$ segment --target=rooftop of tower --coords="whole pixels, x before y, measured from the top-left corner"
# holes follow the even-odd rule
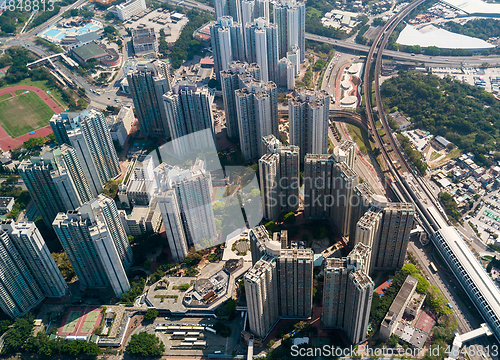
[[[322,90],[316,90],[304,87],[302,87],[295,90],[293,99],[290,101],[297,103],[301,102],[305,102],[322,106],[324,102],[325,98],[329,97],[329,95],[326,91]]]
[[[340,145],[340,149],[346,152],[351,149],[354,145],[354,142],[349,140],[346,140]]]
[[[282,249],[280,253],[280,259],[298,259],[309,260],[313,260],[314,254],[314,252],[310,249],[293,248],[291,249]]]
[[[353,280],[354,278],[354,283],[362,289],[365,289],[371,286],[371,287],[375,286],[371,278],[361,270],[357,270],[353,272],[352,271]]]
[[[367,228],[371,226],[377,219],[381,217],[382,212],[380,209],[371,207],[359,220],[357,224],[357,226],[364,228]]]
[[[305,159],[304,161],[306,162],[311,161],[309,162],[316,161],[322,161],[327,162],[325,161],[330,161],[334,162],[334,159],[332,155],[326,154],[307,154],[305,155]]]
[[[259,162],[268,163],[276,162],[279,158],[279,155],[276,153],[265,153],[259,160]]]
[[[372,192],[366,184],[367,183],[361,183],[355,187],[355,190],[357,194],[362,196],[366,199],[371,200]]]
[[[362,243],[359,243],[354,246],[353,250],[349,253],[348,257],[351,257],[358,256],[362,258],[369,255],[371,251],[371,248],[368,246]]]
[[[338,162],[337,165],[342,174],[342,175],[346,177],[346,179],[352,179],[357,178],[357,174],[346,164],[343,162]]]
[[[347,259],[345,258],[328,258],[326,259],[325,270],[329,269],[333,270],[338,269],[342,269],[347,267]]]
[[[258,260],[252,268],[246,273],[245,277],[248,281],[257,282],[263,275],[266,269],[270,267],[275,261],[276,257],[266,254],[262,257],[262,258]]]

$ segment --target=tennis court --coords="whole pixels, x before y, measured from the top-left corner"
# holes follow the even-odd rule
[[[88,313],[79,331],[79,334],[82,335],[91,334],[98,323],[98,320],[100,323],[101,313],[100,309],[96,309]]]
[[[87,307],[85,308],[73,307],[68,309],[57,334],[59,336],[69,336],[67,335],[84,336],[89,335],[93,333],[95,327],[99,325],[103,315],[102,314],[101,308]]]
[[[65,333],[71,333],[75,331],[77,324],[81,314],[81,311],[77,310],[76,310],[69,312],[64,325],[62,328],[62,332]]]

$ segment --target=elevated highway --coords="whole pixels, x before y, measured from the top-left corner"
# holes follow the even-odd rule
[[[346,110],[338,110],[330,109],[330,117],[336,121],[338,121],[354,125],[363,129],[371,136],[370,129],[366,120],[363,116],[355,112],[350,111]],[[279,110],[278,113],[281,116],[288,116],[288,109],[284,110]]]

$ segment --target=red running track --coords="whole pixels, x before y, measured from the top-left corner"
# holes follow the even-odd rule
[[[36,129],[34,134],[25,134],[21,136],[14,139],[10,137],[4,129],[0,126],[0,148],[4,151],[8,151],[17,147],[21,146],[23,143],[31,138],[38,137],[44,137],[48,135],[53,132],[49,124],[48,126],[38,129]],[[0,89],[0,96],[9,93],[16,97],[15,91],[20,90],[29,90],[35,92],[55,113],[59,113],[64,112],[49,95],[44,91],[38,88],[31,86],[12,86],[4,89]]]

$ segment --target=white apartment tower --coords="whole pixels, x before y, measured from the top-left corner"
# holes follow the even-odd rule
[[[303,62],[305,58],[305,2],[293,0],[279,0],[273,7],[274,23],[278,25],[279,45],[279,58],[286,57],[287,52],[291,51],[294,46],[297,46],[300,50],[300,62]]]
[[[23,179],[30,194],[38,208],[46,225],[50,227],[57,213],[61,211],[74,210],[86,202],[92,199],[93,195],[83,170],[75,149],[63,143],[61,146],[38,157],[32,157],[31,159],[22,161],[18,168],[19,173]]]
[[[246,61],[250,63],[256,63],[260,66],[261,72],[261,79],[265,82],[269,81],[278,82],[278,29],[276,25],[271,23],[264,18],[258,18],[253,21],[255,22],[245,24],[245,41]]]
[[[256,81],[252,80],[245,82],[243,87],[235,91],[236,106],[238,123],[239,137],[241,150],[245,159],[250,159],[262,156],[265,152],[262,145],[262,137],[272,134],[278,136],[277,86],[272,82]]]
[[[0,222],[0,266],[2,270],[2,275],[0,279],[0,308],[8,315],[12,317],[21,317],[42,301],[46,297],[61,297],[66,294],[68,287],[39,231],[33,222],[27,222],[15,223],[11,220]]]
[[[313,262],[314,252],[310,249],[291,248],[293,249],[282,249],[278,261],[279,283],[280,297],[279,295],[280,307],[280,315],[284,318],[309,318],[312,314],[313,288]]]
[[[75,211],[69,211],[65,213],[59,213],[53,223],[53,227],[80,281],[83,288],[95,289],[104,288],[111,288],[117,297],[131,288],[127,278],[125,270],[133,263],[132,251],[114,201],[106,196],[101,194],[95,199],[87,203]]]
[[[251,268],[244,278],[246,298],[247,302],[250,331],[259,338],[265,338],[270,331],[279,319],[279,308],[278,303],[279,293],[278,284],[277,265],[274,257],[270,255],[265,255]]]
[[[214,2],[215,14],[215,18],[218,19],[222,17],[229,16],[233,18],[237,22],[241,22],[241,0],[215,0]]]
[[[327,92],[309,89],[303,88],[296,89],[294,98],[288,102],[290,139],[290,144],[298,146],[301,152],[301,160],[308,154],[326,154],[328,146],[328,124],[329,116],[330,96]]]
[[[343,329],[350,341],[354,344],[358,344],[366,339],[369,320],[369,316],[374,288],[374,284],[370,277],[362,270],[363,262],[358,256],[351,257],[352,252],[347,258],[327,258],[324,267],[324,278],[323,301],[322,323],[325,328],[332,328]]]
[[[371,247],[372,251],[371,266],[371,271],[376,270],[392,270],[401,268],[404,264],[406,254],[411,231],[413,227],[415,209],[413,203],[392,203],[382,196],[378,195],[372,195],[371,207],[357,223],[354,241],[354,245],[361,243]]]
[[[112,141],[106,122],[102,113],[95,110],[85,110],[78,114],[56,114],[51,118],[50,123],[59,144],[65,143],[72,146],[75,150],[82,168],[83,173],[89,184],[93,196],[96,197],[102,190],[107,181],[119,175],[121,171],[117,154]]]
[[[245,82],[249,80],[260,80],[260,67],[256,64],[249,64],[245,62],[233,61],[228,64],[228,69],[220,72],[220,76],[226,121],[227,133],[230,138],[235,139],[239,138],[238,122],[235,97],[235,91],[243,87]]]
[[[304,161],[305,177],[304,202],[304,217],[311,219],[329,219],[332,223],[337,231],[342,236],[348,236],[350,231],[350,227],[352,208],[352,199],[358,178],[356,173],[351,169],[342,161],[337,161],[343,159],[332,155],[327,155],[307,154]]]
[[[181,218],[181,211],[179,205],[179,201],[175,190],[167,190],[158,194],[156,198],[157,199],[159,208],[161,212],[168,242],[170,251],[174,262],[182,262],[188,253],[188,245]]]
[[[296,69],[294,65],[290,60],[286,58],[282,58],[278,64],[279,80],[278,84],[280,88],[283,88],[291,91],[295,89],[295,77]]]
[[[243,61],[245,60],[245,49],[243,31],[242,26],[239,22],[235,21],[233,17],[229,16],[224,16],[220,17],[217,17],[217,21],[212,22],[210,25],[211,43],[214,56],[214,70],[218,79],[222,70],[227,70],[230,62],[238,60]]]
[[[299,203],[299,174],[300,166],[299,155],[300,151],[298,147],[294,146],[283,146],[279,140],[273,135],[269,135],[262,138],[264,152],[267,148],[267,153],[259,159],[259,171],[263,212],[264,218],[269,219],[277,219],[281,213],[297,211]]]
[[[217,237],[213,208],[211,203],[213,192],[211,176],[205,169],[205,163],[198,159],[190,170],[184,170],[164,164],[159,165],[155,170],[155,178],[157,182],[157,198],[167,233],[167,237],[171,249],[172,255],[180,261],[187,253],[187,249],[192,246],[198,249],[210,247],[212,243]]]

